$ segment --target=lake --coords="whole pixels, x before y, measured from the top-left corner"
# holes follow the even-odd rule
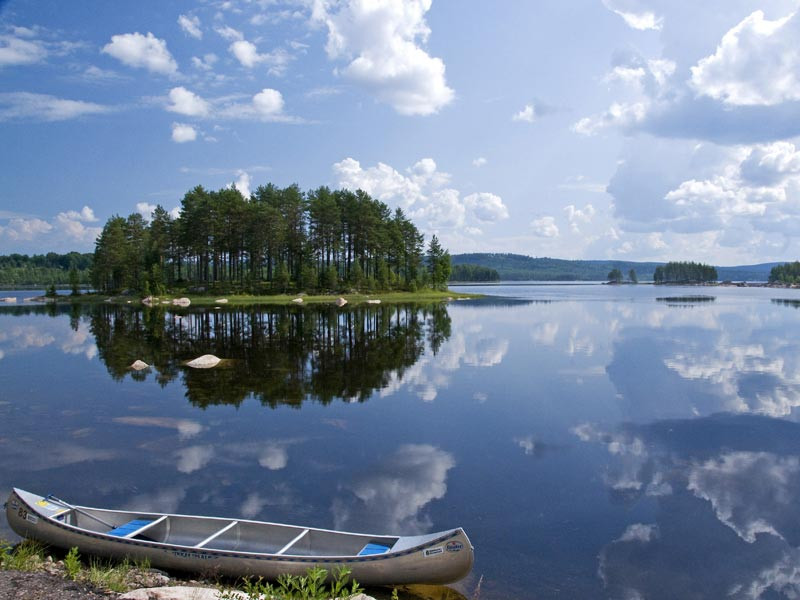
[[[387,306],[150,310],[108,305],[78,308],[18,304],[0,308],[0,494],[5,498],[13,485],[82,504],[258,519],[330,528],[412,534],[463,525],[477,550],[473,573],[451,589],[482,600],[512,598],[793,598],[800,594],[800,422],[800,291],[756,288],[571,285],[496,285],[454,289],[491,294],[486,299],[417,306]],[[214,370],[191,370],[182,363],[209,352],[226,360]],[[137,358],[155,366],[138,373],[127,368]],[[13,538],[4,519],[0,519],[0,537]]]

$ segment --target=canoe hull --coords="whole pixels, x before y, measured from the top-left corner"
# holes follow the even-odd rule
[[[134,539],[123,539],[66,525],[51,517],[32,502],[29,494],[18,494],[16,489],[10,496],[6,506],[6,514],[9,524],[18,535],[66,550],[77,546],[81,553],[116,559],[147,560],[152,566],[164,569],[197,573],[204,576],[255,577],[274,579],[283,574],[304,575],[309,568],[320,567],[331,573],[343,565],[351,570],[351,577],[363,585],[395,585],[417,583],[446,584],[459,580],[468,574],[473,565],[473,549],[463,529],[454,529],[422,544],[398,551],[375,556],[294,556],[217,550],[212,548],[198,548]]]

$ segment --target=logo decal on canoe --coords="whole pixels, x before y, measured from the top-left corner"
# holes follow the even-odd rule
[[[446,549],[449,552],[458,552],[462,550],[463,548],[463,543],[456,541],[447,542]]]
[[[34,525],[38,523],[38,517],[32,514],[28,513],[25,518],[29,522]]]
[[[205,560],[214,558],[209,554],[193,552],[181,551],[172,551],[172,554],[176,556],[181,558],[198,559]]]
[[[15,500],[11,500],[10,505],[11,509],[15,511],[18,510],[19,506],[19,503]]]
[[[424,550],[424,555],[425,557],[429,557],[441,554],[445,551],[444,550],[441,546],[437,547],[431,548]]]

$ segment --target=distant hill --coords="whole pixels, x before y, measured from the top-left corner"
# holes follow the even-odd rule
[[[645,262],[602,260],[566,260],[543,257],[535,258],[523,255],[502,253],[469,253],[451,255],[453,265],[472,264],[496,270],[502,280],[518,281],[525,280],[554,281],[604,281],[611,270],[615,268],[620,270],[627,280],[629,271],[633,269],[640,281],[652,281],[655,268],[666,264],[662,262]],[[784,262],[727,267],[715,266],[720,280],[743,281],[767,281],[771,268]]]

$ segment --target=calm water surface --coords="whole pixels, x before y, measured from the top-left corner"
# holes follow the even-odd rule
[[[24,304],[0,308],[0,494],[5,497],[12,486],[58,495],[77,503],[282,521],[331,528],[413,534],[464,525],[477,550],[473,575],[452,588],[471,598],[480,582],[480,598],[796,598],[800,592],[800,422],[800,290],[581,285],[466,287],[498,297],[438,305],[314,310],[307,307],[164,311],[105,306],[73,310]],[[222,366],[205,371],[187,369],[182,362],[207,352],[227,359]],[[137,358],[155,366],[138,374],[126,368]],[[12,537],[5,520],[0,519],[0,537]]]

